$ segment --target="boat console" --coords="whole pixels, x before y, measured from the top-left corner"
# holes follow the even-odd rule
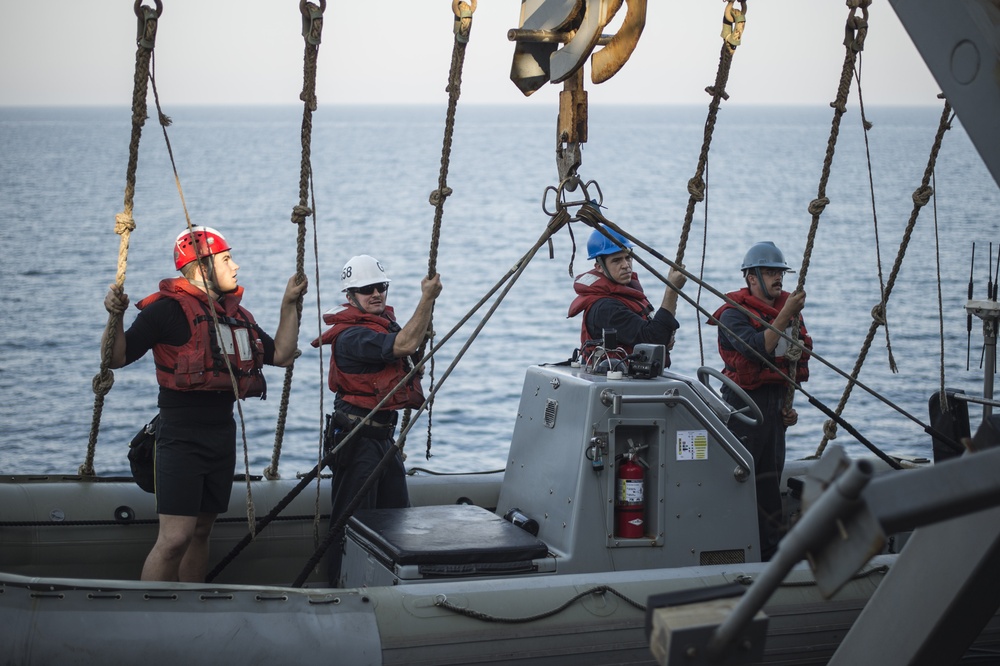
[[[359,512],[350,520],[344,564],[344,585],[402,584],[444,577],[581,573],[753,562],[760,561],[753,459],[725,425],[734,410],[704,381],[674,373],[596,374],[581,366],[531,366],[526,373],[506,469],[495,513],[476,507],[419,507]],[[529,525],[534,534],[515,527],[514,522]],[[509,523],[500,518],[508,514],[519,518]]]

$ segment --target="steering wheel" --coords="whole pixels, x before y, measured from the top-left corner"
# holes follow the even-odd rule
[[[763,422],[763,415],[759,407],[748,394],[731,379],[712,367],[702,366],[696,371],[699,381],[721,398],[721,394],[716,392],[709,383],[709,376],[717,378],[734,392],[744,406],[738,409],[734,408],[730,415],[745,424],[752,426],[760,426]]]

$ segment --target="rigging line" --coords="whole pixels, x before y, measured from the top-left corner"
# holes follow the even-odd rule
[[[319,390],[318,402],[319,410],[319,417],[317,457],[317,478],[314,514],[314,539],[318,544],[321,507],[321,481],[318,474],[323,458],[324,431],[325,419],[324,397],[326,388],[325,380],[325,367],[322,344],[318,349]],[[315,213],[312,217],[313,231],[313,247],[314,273],[316,300],[316,313],[317,335],[322,337],[322,314],[320,280],[318,230],[317,217]],[[310,174],[310,188],[312,208],[315,212],[315,200],[314,183]]]
[[[400,447],[400,443],[405,437],[408,429],[412,428],[420,414],[433,402],[434,395],[439,390],[500,305],[538,251],[559,227],[554,227],[550,224],[526,255],[516,264],[516,270],[509,271],[504,280],[505,286],[492,305],[446,370],[441,380],[427,396],[411,422],[400,433],[400,437],[386,452],[342,514],[331,527],[323,542],[303,568],[299,575],[292,584],[292,587],[301,587],[331,544],[335,535],[341,530],[379,477],[381,472]],[[559,216],[568,220],[568,214]]]
[[[570,221],[565,209],[561,209],[553,217],[542,236],[533,248],[519,259],[507,272],[453,328],[410,371],[361,421],[371,418],[391,397],[402,386],[460,330],[497,291],[515,275],[520,276],[529,261],[543,244],[556,232]],[[359,430],[356,427],[310,471],[303,475],[299,483],[280,500],[265,517],[259,520],[257,525],[258,531],[262,531],[309,484],[343,447],[353,440]],[[223,558],[209,574],[205,581],[210,582],[253,540],[249,533]],[[454,366],[454,361],[445,376],[432,391],[438,391]],[[489,317],[499,304],[499,300],[491,311]]]
[[[115,220],[115,233],[120,236],[115,285],[121,289],[125,282],[130,235],[136,226],[132,216],[133,208],[139,145],[143,126],[147,117],[147,89],[151,56],[154,48],[159,16],[162,12],[162,4],[157,0],[155,10],[145,6],[140,7],[138,1],[133,8],[138,21],[132,106],[132,128],[126,174],[123,212],[117,214]],[[93,465],[105,398],[114,384],[114,374],[110,367],[117,331],[117,325],[124,313],[109,313],[99,370],[92,380],[92,389],[95,395],[92,413],[92,420],[84,462],[77,468],[80,476],[95,477],[95,471]]]
[[[845,113],[857,56],[863,49],[868,30],[868,10],[871,0],[857,0],[851,8],[845,24],[845,57],[836,99],[831,105],[834,111],[827,147],[817,191],[817,196],[808,207],[812,217],[808,234],[798,281],[795,291],[804,292],[806,279],[821,215],[829,201],[826,195],[826,188],[830,174],[842,117]],[[800,318],[794,315],[790,322],[793,334],[793,338],[797,338]],[[791,408],[795,392],[790,386],[785,401],[786,408]],[[797,369],[797,359],[789,357],[790,374],[795,377]],[[859,6],[862,10],[862,16],[856,16]]]
[[[935,246],[936,280],[938,303],[939,327],[940,359],[940,377],[939,408],[942,413],[949,410],[945,384],[945,376],[944,309],[943,304],[939,230],[936,200],[936,174],[932,171],[932,188],[935,193],[933,197],[933,219]]]
[[[949,102],[945,100],[939,124],[920,186],[912,194],[913,206],[888,280],[885,287],[883,301],[887,302],[891,294],[918,217],[922,207],[927,204],[934,191],[929,185],[940,149],[944,134],[951,126],[951,108]],[[877,305],[872,312],[872,322],[853,369],[851,375],[836,409],[837,414],[841,414],[847,402],[878,328],[884,318],[884,311]],[[815,455],[821,456],[829,440],[836,438],[836,428],[831,424],[824,428],[824,436]]]
[[[315,91],[318,52],[322,37],[323,19],[325,1],[319,6],[303,0],[299,5],[302,18],[302,34],[304,43],[303,64],[303,85],[299,98],[304,103],[300,133],[301,151],[298,204],[292,208],[291,222],[297,225],[296,256],[296,283],[300,285],[305,278],[305,241],[306,231],[305,218],[314,214],[314,210],[307,207],[310,185],[312,180],[311,153],[312,115],[317,107]],[[292,364],[285,368],[282,392],[275,429],[275,436],[270,464],[263,470],[264,477],[272,481],[281,478],[278,469],[294,370],[294,359]],[[304,295],[300,294],[296,302],[296,315],[297,325],[301,324]],[[296,350],[295,359],[302,353]]]
[[[427,278],[432,279],[437,272],[436,266],[439,250],[440,236],[445,200],[452,194],[452,190],[447,184],[447,178],[453,141],[457,106],[461,93],[462,75],[467,46],[472,29],[472,16],[476,7],[475,0],[471,6],[463,1],[457,0],[452,4],[454,41],[449,73],[447,90],[449,94],[439,170],[438,187],[430,194],[429,203],[435,207],[430,246],[428,254],[428,269]],[[422,358],[429,340],[433,346],[433,330],[434,304],[432,304],[430,322],[416,355]],[[429,460],[431,456],[432,434],[432,405],[428,410],[425,459]],[[412,408],[406,407],[402,419],[403,429],[410,422]],[[434,358],[430,362],[429,388],[433,388],[435,367]],[[401,435],[399,445],[401,452],[405,445],[405,438]]]
[[[791,344],[801,347],[801,343],[787,335],[710,285],[676,265],[656,250],[623,230],[616,224],[601,216],[600,222],[623,236],[651,254],[658,260],[683,273],[689,280],[703,284],[704,288],[730,305],[737,308],[755,320],[776,333]],[[950,438],[924,423],[856,378],[850,377],[836,366],[814,351],[810,351],[810,356],[848,380],[851,385],[856,385],[875,398],[918,425],[926,432],[951,443]],[[808,393],[787,374],[782,372],[768,360],[757,352],[758,359],[783,376],[784,379],[808,397]],[[724,330],[729,330],[701,306],[695,303],[693,299],[681,290],[678,290],[678,294]],[[635,259],[655,277],[665,285],[669,285],[668,281],[647,262],[637,255]],[[840,421],[839,414],[836,420]]]
[[[675,260],[677,264],[682,264],[696,204],[705,199],[707,187],[706,181],[702,179],[702,174],[707,172],[707,161],[719,107],[721,100],[729,97],[725,90],[725,86],[728,80],[733,54],[727,43],[723,40],[715,84],[704,89],[713,97],[709,107],[709,111],[704,127],[704,138],[694,176],[688,182],[689,198],[678,246]]]
[[[173,121],[163,113],[159,98],[155,77],[155,56],[151,60],[150,83],[154,97],[154,101],[183,211],[188,231],[190,242],[199,263],[203,269],[205,259],[212,261],[211,254],[201,255],[191,221],[167,129]],[[248,442],[247,441],[245,419],[239,394],[238,382],[229,355],[220,346],[219,355],[225,364],[235,399],[234,401],[239,418],[246,480],[246,505],[248,526],[252,538],[254,534],[255,514],[250,478]],[[208,308],[213,324],[213,330],[217,332],[221,329],[216,308],[221,306],[208,295],[208,278],[203,275],[209,302]],[[214,283],[214,268],[212,279]]]
[[[706,157],[705,168],[705,196],[704,217],[701,258],[699,269],[699,276],[704,280],[706,258],[707,242],[707,229],[709,217],[708,213],[709,199],[709,179],[708,177],[709,165],[708,159]],[[700,364],[705,366],[704,340],[703,342],[701,319],[695,311],[695,316],[697,327],[699,344]],[[702,287],[699,282],[697,293],[696,302],[701,304]]]
[[[967,312],[967,348],[966,371],[969,371],[971,348],[971,338],[972,322],[973,316],[971,312]],[[967,300],[972,300],[973,296],[973,280],[974,272],[975,250],[975,241],[972,242],[972,252],[970,266],[970,275],[967,294]]]
[[[883,312],[887,353],[890,370],[894,374],[898,372],[897,366],[892,352],[886,303],[885,285],[882,267],[874,183],[869,141],[869,131],[872,127],[872,123],[866,118],[863,100],[861,81],[862,54],[859,54],[855,77],[857,84],[858,99],[862,124],[866,155],[868,177],[870,190],[875,240],[875,249],[881,301],[879,306]]]

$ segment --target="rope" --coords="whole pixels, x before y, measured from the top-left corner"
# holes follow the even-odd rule
[[[151,57],[154,48],[159,16],[162,12],[162,4],[157,0],[155,10],[145,6],[140,7],[137,0],[133,8],[138,20],[138,26],[132,109],[132,129],[127,167],[124,200],[124,211],[115,216],[115,233],[120,236],[120,241],[115,283],[119,287],[123,287],[125,280],[130,236],[136,225],[132,216],[139,146],[142,128],[147,117],[146,99]],[[114,373],[110,368],[118,323],[123,315],[116,313],[109,313],[99,372],[92,380],[92,388],[95,394],[91,426],[85,460],[77,470],[81,476],[94,477],[95,473],[93,464],[105,397],[110,391],[114,382]]]
[[[882,303],[873,310],[873,319],[846,387],[836,409],[836,415],[842,414],[878,328],[884,319],[884,305],[889,299],[909,243],[920,209],[928,203],[933,193],[930,183],[944,134],[950,128],[951,118],[951,108],[946,99],[943,110],[920,187],[913,192],[912,199],[914,204],[889,278],[883,292]],[[836,438],[836,425],[828,421],[824,426],[824,436],[817,450],[816,457],[821,456],[829,440]]]
[[[556,608],[533,615],[520,617],[508,617],[491,615],[487,613],[457,606],[450,603],[444,594],[438,595],[435,599],[434,605],[466,617],[486,622],[509,624],[527,623],[551,617],[564,611],[580,599],[589,595],[602,595],[608,592],[621,599],[634,608],[642,611],[646,611],[645,605],[630,598],[608,585],[600,585],[578,593]]]
[[[472,17],[476,7],[476,0],[470,5],[463,1],[457,0],[451,5],[454,16],[453,32],[455,36],[450,67],[447,90],[449,94],[442,148],[437,189],[430,193],[429,202],[435,209],[428,260],[428,279],[432,278],[437,272],[436,267],[439,249],[440,235],[444,206],[447,198],[453,191],[447,184],[447,178],[454,133],[456,110],[461,91],[462,75],[467,44],[471,33]],[[432,436],[432,404],[427,409],[427,436],[425,457],[429,460],[431,456]],[[428,329],[417,353],[417,358],[421,358],[426,350],[427,342],[433,343],[433,305]],[[407,407],[404,411],[401,428],[405,430],[411,419],[411,408]],[[434,385],[434,360],[431,359],[429,376],[431,389]],[[405,445],[405,438],[401,435],[398,445],[401,451]]]
[[[935,195],[933,203],[936,275],[938,304],[939,330],[940,360],[939,368],[940,376],[939,408],[942,413],[949,411],[948,399],[945,384],[945,348],[943,300],[941,278],[940,243],[936,199]],[[936,178],[932,171],[932,188],[936,193]]]
[[[872,317],[879,319],[885,329],[887,356],[891,372],[895,374],[898,370],[892,351],[885,300],[885,285],[883,275],[875,198],[875,192],[868,134],[873,124],[867,120],[864,108],[861,81],[861,74],[862,62],[859,54],[857,70],[855,76],[857,82],[858,98],[865,144],[868,175],[872,208],[878,276],[880,289],[880,303],[877,307],[878,313],[873,309]]]
[[[812,217],[796,291],[804,291],[806,279],[821,215],[829,203],[826,191],[842,117],[846,112],[846,105],[849,94],[857,57],[863,49],[868,29],[868,10],[871,0],[849,0],[850,13],[845,23],[845,56],[837,95],[835,101],[831,103],[834,113],[816,198],[808,205]],[[796,316],[791,320],[792,338],[798,340],[800,317]],[[785,401],[786,409],[791,409],[795,388],[789,385]],[[789,375],[795,378],[797,371],[798,359],[789,357]],[[862,10],[862,17],[855,16],[859,6]]]
[[[313,210],[308,207],[310,183],[312,178],[311,157],[312,114],[317,107],[315,91],[318,52],[322,36],[323,18],[326,2],[321,0],[321,7],[303,0],[299,5],[302,16],[302,34],[304,41],[303,72],[303,88],[299,98],[303,103],[303,114],[300,134],[302,147],[301,152],[299,191],[299,202],[293,209],[291,220],[297,227],[296,256],[296,283],[300,284],[305,278],[305,256],[306,218],[313,215]],[[284,433],[295,362],[285,369],[283,388],[276,426],[271,462],[263,471],[264,477],[270,480],[280,479],[278,468]],[[296,303],[297,324],[301,323],[304,296],[300,295]]]
[[[678,246],[675,263],[682,264],[696,204],[705,199],[707,188],[706,182],[702,177],[706,170],[709,151],[719,108],[722,99],[728,99],[728,95],[725,91],[732,60],[733,51],[725,41],[721,48],[719,64],[714,85],[705,89],[712,97],[704,128],[704,138],[695,173],[688,182],[689,198]]]
[[[733,8],[734,3],[730,1],[727,5],[723,18],[722,46],[714,85],[706,87],[705,91],[712,96],[703,132],[703,142],[694,174],[688,182],[689,199],[675,257],[676,264],[682,264],[693,219],[694,210],[698,202],[705,201],[702,253],[699,275],[703,277],[706,253],[708,216],[708,156],[721,101],[730,99],[725,90],[728,80],[734,52],[739,44],[745,22],[746,3],[741,1],[742,12]],[[700,355],[704,366],[704,347],[700,317],[696,317]],[[738,18],[740,25],[738,36],[733,30]],[[697,300],[700,304],[701,288],[699,284]]]

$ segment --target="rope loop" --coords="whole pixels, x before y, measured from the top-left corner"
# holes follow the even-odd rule
[[[445,187],[436,189],[431,192],[429,196],[429,205],[436,206],[443,204],[447,198],[449,196],[453,193],[453,189],[446,186]]]
[[[817,198],[810,202],[808,209],[811,215],[818,216],[824,212],[825,208],[830,202],[829,198],[824,196]]]
[[[131,233],[137,227],[130,212],[125,211],[116,215],[115,220],[115,233],[119,235],[123,235],[126,233]]]
[[[912,197],[914,204],[921,207],[928,204],[933,194],[933,188],[928,185],[923,185],[915,190]]]
[[[141,5],[141,0],[136,0],[134,4],[134,12],[137,18],[137,35],[136,40],[139,47],[152,51],[154,49],[158,23],[158,19],[162,13],[162,5],[161,0],[155,0],[156,9]]]
[[[879,303],[874,306],[871,311],[871,316],[874,322],[878,325],[886,325],[886,312],[884,303]]]
[[[103,368],[92,380],[92,384],[93,392],[98,396],[105,396],[110,392],[115,380],[113,371],[107,368]]]
[[[847,5],[851,10],[848,18],[845,24],[845,38],[843,44],[855,53],[863,51],[865,39],[867,35],[869,14],[868,9],[872,0],[848,0]],[[862,16],[857,16],[856,12],[859,7],[862,11]]]
[[[308,44],[314,46],[318,46],[321,42],[323,22],[323,17],[326,7],[326,0],[320,0],[320,5],[318,6],[305,0],[301,0],[300,5],[300,11],[302,15],[302,35]]]
[[[472,0],[471,6],[462,0],[453,0],[452,5],[452,10],[455,15],[454,28],[454,32],[456,41],[463,44],[468,43],[472,24],[472,15],[475,11],[477,6],[477,0]]]
[[[687,187],[689,194],[695,201],[700,202],[704,200],[705,196],[705,184],[703,179],[698,175],[697,175],[688,180]]]
[[[291,218],[291,222],[298,224],[304,224],[306,218],[312,216],[313,212],[309,207],[300,204],[293,207]]]

